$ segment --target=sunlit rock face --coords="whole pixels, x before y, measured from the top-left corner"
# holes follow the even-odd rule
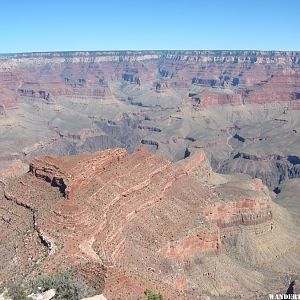
[[[200,299],[206,295],[213,297],[252,299],[283,289],[286,276],[297,274],[299,267],[299,225],[293,217],[297,208],[295,197],[300,169],[299,133],[300,129],[300,54],[295,52],[233,51],[126,51],[122,52],[74,52],[13,54],[0,56],[0,138],[1,230],[0,281],[23,279],[28,282],[43,272],[51,274],[70,268],[75,269],[78,276],[109,299],[119,298],[134,299],[144,296],[145,288],[161,292],[166,299]]]
[[[125,82],[142,88],[147,83],[154,87],[157,93],[175,87],[181,88],[202,87],[207,88],[203,96],[199,95],[203,106],[229,103],[235,105],[243,103],[267,103],[277,101],[293,101],[290,105],[294,106],[300,98],[299,81],[300,56],[298,52],[231,51],[155,51],[127,52],[68,52],[46,53],[33,53],[2,55],[0,59],[0,71],[1,103],[10,106],[25,97],[49,103],[54,102],[56,96],[73,96],[108,97],[112,95],[111,85],[115,82]]]
[[[127,51],[109,52],[65,52],[10,54],[0,56],[0,162],[0,172],[12,161],[18,160],[28,163],[36,156],[77,154],[118,147],[126,148],[130,152],[136,151],[141,144],[175,162],[185,157],[186,149],[205,149],[215,171],[226,173],[242,172],[261,179],[273,190],[286,179],[299,177],[299,164],[291,166],[287,160],[289,156],[300,157],[298,144],[300,95],[300,54],[296,52],[242,51]],[[260,167],[260,160],[265,166],[263,171]],[[280,159],[267,159],[276,156]]]
[[[268,190],[260,180],[238,179],[214,173],[204,153],[200,151],[175,164],[143,148],[132,154],[121,148],[116,148],[105,151],[72,156],[35,158],[30,165],[30,171],[20,177],[5,180],[2,184],[1,205],[7,207],[4,217],[7,222],[14,223],[27,239],[18,238],[13,229],[2,224],[1,238],[8,234],[14,236],[17,249],[25,249],[14,254],[18,262],[9,264],[1,264],[1,280],[23,276],[29,281],[41,272],[50,274],[71,268],[90,285],[110,299],[126,295],[130,299],[141,296],[146,288],[160,291],[168,299],[188,299],[208,295],[229,295],[233,297],[250,293],[254,281],[245,284],[239,277],[244,274],[262,282],[257,288],[263,293],[267,290],[263,287],[277,255],[282,255],[284,261],[289,262],[288,254],[298,242],[293,233],[280,224],[280,219],[285,213],[272,202]],[[16,246],[8,244],[1,250],[3,262],[11,254],[9,248]],[[227,280],[222,280],[224,267],[229,275]],[[228,281],[240,289],[235,291],[229,288]],[[31,260],[24,259],[30,253],[34,253]],[[292,221],[287,218],[287,225],[291,227]],[[284,246],[276,247],[284,239]],[[261,267],[260,271],[255,271],[255,267]],[[261,244],[264,239],[268,245]],[[243,258],[243,252],[249,253]],[[32,273],[32,264],[36,267]],[[269,253],[272,247],[277,248]],[[214,287],[210,286],[213,279]]]

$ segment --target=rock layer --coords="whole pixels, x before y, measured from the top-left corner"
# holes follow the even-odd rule
[[[237,152],[262,157],[270,155],[299,156],[297,148],[299,129],[300,87],[299,52],[233,51],[112,51],[108,52],[82,52],[26,53],[0,55],[0,168],[16,159],[28,163],[36,156],[77,154],[119,147],[125,148],[130,152],[136,151],[141,144],[175,162],[185,157],[187,149],[204,149],[213,163],[214,170],[225,172],[242,172],[259,177],[273,190],[284,178],[299,177],[298,167],[286,170],[285,166],[277,168],[271,160],[266,163],[266,175],[255,168],[255,163],[247,164],[242,159],[232,159]],[[290,141],[283,144],[278,136]],[[277,183],[269,178],[278,177]],[[248,131],[253,132],[249,137],[245,135]]]
[[[55,100],[51,97],[67,95],[107,98],[113,94],[110,88],[111,83],[118,81],[125,81],[140,86],[146,81],[151,81],[157,92],[169,87],[187,87],[191,85],[209,88],[203,93],[198,94],[201,106],[205,106],[228,103],[237,105],[245,103],[256,103],[260,104],[277,101],[284,101],[293,108],[298,106],[293,104],[300,99],[299,74],[300,56],[298,52],[231,51],[126,51],[122,52],[69,52],[9,54],[0,56],[0,85],[6,92],[2,93],[0,104],[11,105],[23,97],[35,98],[50,102]],[[213,88],[221,90],[216,94]],[[15,94],[11,93],[15,88]]]
[[[245,268],[246,275],[254,276],[253,265],[240,265],[231,254],[238,245],[232,244],[228,249],[228,241],[239,240],[241,234],[266,238],[281,228],[274,219],[273,205],[267,189],[259,180],[241,180],[237,182],[213,173],[203,152],[193,154],[183,161],[175,165],[143,148],[132,154],[123,149],[118,148],[96,153],[62,157],[42,157],[33,160],[30,166],[30,172],[19,178],[12,179],[3,186],[5,198],[1,198],[1,204],[7,204],[8,197],[11,211],[21,203],[25,214],[27,208],[34,213],[34,229],[38,228],[37,235],[45,237],[52,250],[37,263],[34,269],[25,271],[28,280],[42,270],[51,273],[75,267],[79,275],[89,284],[110,299],[126,296],[128,300],[140,296],[146,288],[159,291],[168,299],[196,299],[204,294],[212,294],[238,296],[251,289],[251,283],[247,284],[238,292],[228,288],[228,284],[219,279],[222,273],[217,266],[226,266],[230,260],[233,267],[229,270],[232,277],[229,281],[234,285],[242,284],[236,277]],[[5,268],[12,278],[18,276],[12,264],[12,269]],[[269,268],[263,268],[259,276],[264,277]],[[290,247],[284,247],[280,255],[289,251]],[[5,218],[15,218],[10,212]],[[209,287],[212,279],[216,288]],[[4,275],[4,268],[0,273]]]

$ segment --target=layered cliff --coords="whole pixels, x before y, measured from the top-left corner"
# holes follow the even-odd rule
[[[232,159],[229,159],[221,164],[218,168],[219,171],[223,173],[231,174],[236,172],[249,174],[252,177],[257,178],[261,178],[263,182],[275,191],[280,192],[280,190],[278,187],[281,183],[287,179],[298,178],[300,175],[300,160],[298,156],[291,156],[283,157],[279,155],[267,155],[263,157],[259,157],[255,155],[251,155],[243,153],[239,153],[234,155]]]
[[[135,85],[142,86],[151,81],[157,92],[165,88],[184,88],[188,90],[206,88],[206,94],[202,96],[204,106],[208,105],[232,103],[236,104],[249,103],[267,103],[277,101],[291,102],[291,106],[300,99],[299,80],[300,57],[298,52],[231,51],[125,51],[123,52],[73,52],[13,54],[1,55],[0,60],[0,84],[8,93],[6,99],[2,99],[3,103],[15,102],[18,97],[40,98],[46,101],[50,101],[51,96],[71,96],[110,97],[112,93],[110,87],[113,82],[125,81]],[[223,96],[229,91],[233,92],[233,96]],[[220,90],[220,94],[215,95],[214,90]],[[12,90],[15,94],[9,94]]]
[[[280,239],[291,242],[294,233],[287,233],[277,220],[278,208],[274,206],[267,189],[259,180],[238,180],[213,173],[203,152],[195,153],[180,163],[174,164],[144,149],[131,154],[123,149],[118,148],[90,154],[60,157],[43,157],[32,160],[30,172],[18,178],[7,180],[2,185],[1,205],[5,206],[1,234],[15,231],[11,224],[16,224],[22,219],[29,225],[27,233],[21,229],[25,237],[30,236],[32,240],[26,247],[38,255],[23,263],[23,256],[30,255],[25,251],[20,251],[24,242],[16,236],[16,261],[2,265],[0,276],[5,281],[22,276],[27,282],[42,272],[51,273],[70,268],[76,270],[79,276],[109,299],[120,297],[131,299],[141,296],[146,288],[160,291],[166,299],[200,299],[205,294],[237,297],[251,292],[255,280],[261,280],[257,287],[262,292],[267,292],[263,285],[270,270],[269,264],[280,254],[285,260],[297,241],[287,243],[271,255],[255,261],[255,252],[266,253],[260,244],[253,243],[256,251],[249,250],[253,260],[235,261],[236,253],[242,253],[241,234],[249,239],[269,239],[269,248],[278,243]],[[222,273],[230,265],[228,281],[224,282]],[[240,279],[241,273],[252,280],[247,283]],[[1,251],[5,257],[9,254],[9,249],[3,246]],[[282,275],[290,270],[282,268]],[[257,273],[254,269],[259,266],[261,270]],[[44,242],[40,246],[38,236]],[[18,216],[13,215],[18,210]]]
[[[170,160],[177,161],[185,158],[190,151],[200,149],[205,150],[215,170],[225,173],[245,173],[261,179],[273,190],[286,179],[299,177],[299,163],[289,163],[288,157],[299,157],[300,59],[299,52],[237,51],[117,51],[97,52],[24,53],[0,55],[0,169],[2,174],[11,172],[6,167],[18,160],[23,163],[28,163],[37,156],[78,154],[118,147],[126,148],[130,153],[135,151],[142,145]],[[245,156],[236,157],[239,152]]]

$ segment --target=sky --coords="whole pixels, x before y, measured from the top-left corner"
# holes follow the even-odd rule
[[[59,51],[112,50],[248,50],[300,50],[300,0],[172,0],[142,0],[138,1],[134,0],[81,0],[0,0],[0,53]]]

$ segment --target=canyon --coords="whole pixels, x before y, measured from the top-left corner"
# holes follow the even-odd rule
[[[71,269],[90,286],[109,299],[141,299],[146,288],[162,293],[165,299],[203,299],[207,296],[214,298],[220,296],[229,299],[261,296],[277,290],[287,274],[297,276],[299,267],[299,254],[296,250],[299,245],[299,235],[295,221],[284,208],[272,201],[268,188],[258,179],[241,178],[235,175],[222,175],[213,172],[204,153],[200,151],[177,163],[172,163],[143,147],[131,154],[121,147],[94,153],[55,157],[41,157],[34,159],[30,165],[30,171],[18,177],[8,178],[1,182],[1,209],[3,224],[1,235],[2,246],[0,281],[18,280],[29,281],[41,274]]]
[[[145,289],[161,292],[165,299],[243,299],[264,298],[268,293],[283,291],[291,278],[299,278],[299,202],[297,198],[300,174],[300,52],[259,51],[92,51],[88,52],[68,52],[0,54],[0,199],[1,257],[0,282],[19,281],[29,282],[43,273],[52,274],[68,269],[75,270],[78,277],[109,299],[143,299]]]
[[[274,191],[286,179],[299,177],[299,153],[300,63],[300,54],[295,52],[242,51],[121,51],[117,52],[69,52],[0,54],[0,105],[1,173],[16,161],[28,164],[32,158],[42,155],[61,155],[76,154],[118,147],[124,147],[132,153],[142,144],[173,161],[183,159],[187,148],[204,149],[214,169],[223,173],[242,172],[261,179]],[[288,157],[294,157],[292,163]]]

